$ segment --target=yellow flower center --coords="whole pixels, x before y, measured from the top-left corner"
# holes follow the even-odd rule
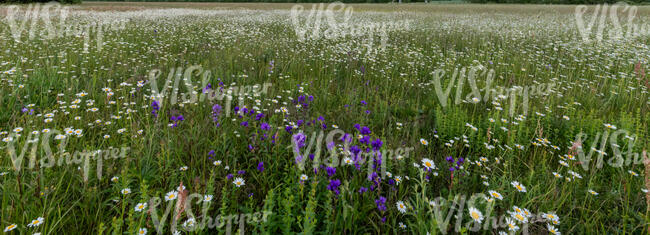
[[[523,221],[524,219],[522,215],[518,214],[517,213],[516,217],[518,220]]]

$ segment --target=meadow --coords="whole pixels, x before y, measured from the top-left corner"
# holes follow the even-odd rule
[[[35,5],[0,5],[0,229],[9,234],[525,234],[644,234],[650,233],[650,161],[646,157],[649,144],[650,77],[646,73],[650,59],[650,6],[626,6],[616,17],[594,18],[600,8],[570,5],[391,4],[151,3],[88,2],[73,6],[39,6],[39,15],[26,14]]]

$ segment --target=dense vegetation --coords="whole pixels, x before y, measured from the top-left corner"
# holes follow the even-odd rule
[[[434,3],[460,3],[464,2],[479,3],[500,3],[523,4],[598,4],[607,3],[612,4],[617,2],[640,3],[650,3],[650,0],[627,0],[623,1],[617,0],[469,0],[465,1],[461,0],[437,0],[433,1],[419,0],[402,0],[402,3],[429,2]],[[128,2],[271,2],[294,3],[305,3],[336,2],[333,0],[128,0]],[[342,0],[338,2],[349,3],[384,3],[399,2],[399,0]],[[88,1],[126,1],[124,0],[85,0]]]
[[[300,13],[274,7],[294,4],[185,4],[193,8],[170,8],[170,4],[84,3],[62,24],[41,21],[17,31],[18,23],[0,24],[0,190],[0,229],[17,234],[154,234],[157,227],[169,234],[173,228],[188,234],[224,234],[243,229],[248,234],[447,234],[465,232],[482,224],[479,234],[551,234],[644,234],[649,225],[647,170],[641,160],[649,145],[650,78],[648,74],[648,31],[597,40],[595,32],[582,37],[576,25],[575,6],[459,5],[345,5],[353,14],[324,15],[319,28],[308,23],[309,5]],[[254,214],[268,211],[267,217],[217,227],[205,226],[205,216]],[[97,161],[97,150],[128,148],[127,156]],[[639,7],[638,26],[649,25],[648,7]],[[330,140],[314,141],[320,133],[340,133]],[[272,84],[265,92],[253,92],[254,85]],[[449,202],[463,197],[461,208]],[[167,212],[164,227],[155,226]],[[402,23],[386,29],[381,24]],[[617,29],[608,20],[605,29]],[[245,9],[260,5],[269,9]],[[471,70],[481,72],[470,79]],[[474,195],[475,203],[464,202]]]

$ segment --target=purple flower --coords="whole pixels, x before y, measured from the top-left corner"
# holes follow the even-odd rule
[[[360,194],[364,194],[362,193],[367,192],[368,188],[364,187],[360,187],[359,192]]]
[[[366,144],[370,144],[370,136],[364,135],[366,136],[364,136],[358,141],[361,143]]]
[[[326,167],[326,171],[328,175],[328,177],[332,177],[336,172],[336,168],[330,167]]]
[[[219,117],[222,110],[222,107],[220,105],[216,104],[212,107],[212,114],[213,122],[217,122]]]
[[[28,109],[25,107],[24,107],[21,109],[22,113],[28,112]]]
[[[295,145],[297,149],[296,150],[301,148],[305,146],[306,137],[303,133],[300,133],[293,135],[293,142]]]
[[[386,201],[386,198],[382,196],[380,196],[380,198],[375,200],[376,206],[378,207],[379,211],[386,211],[386,209],[387,209],[385,205]]]
[[[246,127],[248,127],[248,122],[247,121],[243,121],[243,123],[242,121],[240,125]]]
[[[160,108],[160,106],[158,102],[154,100],[151,105],[151,106],[153,110],[152,109],[152,113],[156,118],[158,115],[157,111],[158,112]]]
[[[328,190],[333,191],[334,191],[337,196],[338,194],[339,196],[340,192],[338,188],[341,184],[340,180],[336,179],[335,180],[331,180],[329,181],[329,185],[327,187]]]
[[[264,167],[264,162],[259,162],[257,168],[260,172],[263,172],[265,168]]]
[[[367,135],[371,134],[371,130],[366,126],[363,126],[360,131],[362,135]]]
[[[202,90],[204,94],[208,93],[207,91],[213,88],[212,87],[212,86],[209,82],[204,89],[203,87],[203,90]]]
[[[326,146],[328,150],[330,150],[335,147],[335,142],[328,142]]]
[[[228,180],[231,180],[234,176],[232,174],[228,174],[227,177]]]
[[[446,157],[446,161],[450,162],[448,163],[453,163],[454,161],[452,157],[451,156],[447,156],[449,157]]]
[[[242,175],[246,173],[245,170],[241,170],[237,172],[237,174]]]
[[[269,131],[270,129],[270,125],[267,123],[261,123],[260,128],[265,131]]]
[[[209,151],[208,155],[213,156],[215,156],[215,152],[216,151],[212,150],[210,151]]]
[[[262,113],[258,113],[256,116],[255,120],[258,121],[262,119],[265,115]]]
[[[360,103],[362,104],[360,105],[367,105],[366,101],[362,100]]]
[[[371,145],[375,151],[379,150],[383,144],[383,143],[379,138],[375,140],[371,143]]]

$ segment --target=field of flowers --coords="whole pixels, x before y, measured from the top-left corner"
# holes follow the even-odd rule
[[[605,19],[603,39],[598,41],[598,19],[589,32],[581,31],[580,24],[590,25],[595,5],[587,9],[585,16],[576,16],[580,6],[421,4],[346,5],[338,4],[313,5],[224,3],[85,3],[75,7],[39,5],[38,14],[27,15],[35,6],[0,6],[0,44],[0,229],[11,234],[469,234],[647,234],[650,230],[649,161],[644,161],[649,144],[650,77],[646,73],[650,58],[649,7],[634,7],[637,33],[616,38],[616,21]]]

